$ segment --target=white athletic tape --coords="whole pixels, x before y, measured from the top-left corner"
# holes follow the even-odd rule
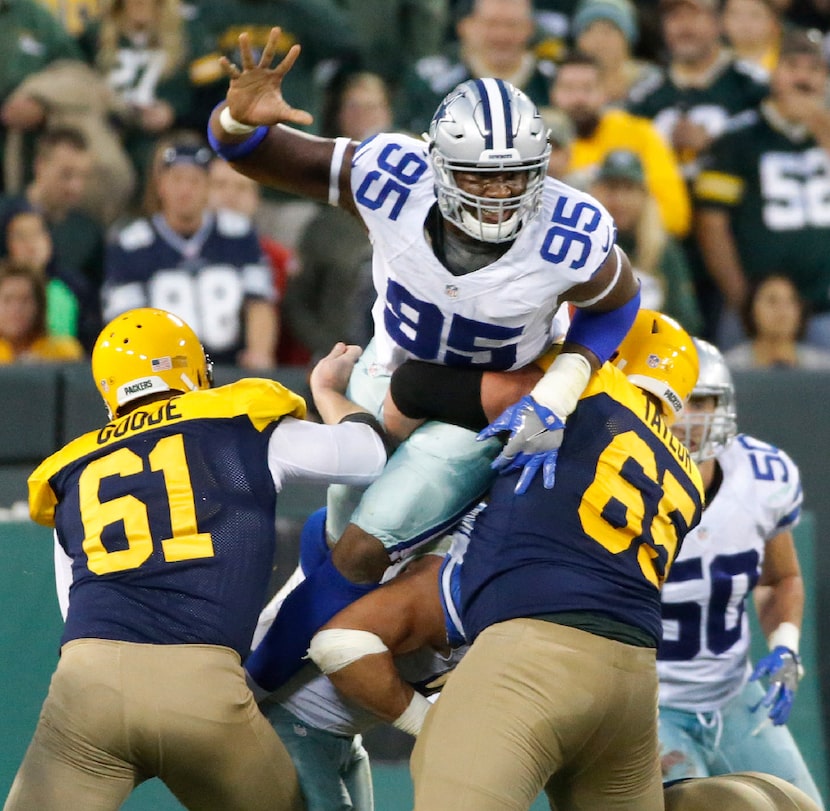
[[[233,118],[227,105],[220,111],[219,122],[221,127],[226,133],[236,135],[251,134],[257,127],[241,123]]]
[[[348,629],[327,629],[318,632],[312,639],[308,651],[308,656],[325,675],[335,673],[367,655],[387,652],[388,648],[377,635],[367,631]]]
[[[531,391],[531,395],[537,402],[553,411],[559,418],[564,420],[573,412],[580,397],[588,384],[592,371],[589,361],[581,354],[566,352],[557,356],[546,373]]]
[[[794,623],[788,622],[782,622],[770,635],[767,640],[770,651],[779,646],[783,646],[797,653],[799,649],[800,635],[800,630]]]
[[[411,701],[404,712],[393,722],[393,726],[413,736],[417,736],[420,732],[424,722],[426,715],[432,705],[429,700],[418,692],[415,692]]]

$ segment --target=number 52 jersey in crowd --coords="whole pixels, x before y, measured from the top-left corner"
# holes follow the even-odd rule
[[[454,275],[437,259],[424,228],[428,213],[436,204],[433,172],[427,160],[427,147],[424,141],[398,134],[381,134],[362,143],[354,155],[351,173],[352,191],[360,214],[368,228],[373,247],[373,279],[378,296],[373,310],[377,362],[391,370],[409,357],[450,365],[475,365],[492,369],[511,369],[530,363],[550,345],[553,320],[563,293],[574,286],[588,281],[605,261],[615,241],[615,228],[608,212],[593,198],[550,177],[546,178],[540,213],[522,228],[513,244],[494,263],[463,275]]]
[[[705,509],[699,525],[687,535],[663,588],[663,640],[657,652],[661,704],[692,712],[717,710],[740,691],[746,682],[749,635],[748,618],[744,609],[745,598],[758,582],[768,540],[798,524],[803,496],[798,469],[785,452],[750,436],[740,433],[716,459],[724,472],[722,485]]]

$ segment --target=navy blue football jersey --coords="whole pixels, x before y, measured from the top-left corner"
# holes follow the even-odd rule
[[[245,342],[243,314],[246,301],[255,298],[274,301],[276,296],[272,271],[263,255],[258,237],[247,217],[229,211],[206,215],[203,226],[191,237],[185,238],[170,229],[163,216],[158,214],[149,219],[139,219],[124,228],[107,250],[102,298],[104,320],[108,321],[123,312],[136,307],[155,307],[172,312],[191,325],[211,358],[215,363],[234,363]]]
[[[567,424],[559,453],[554,488],[545,489],[538,474],[525,495],[514,494],[518,474],[498,477],[491,489],[489,503],[476,517],[460,573],[461,618],[470,642],[487,626],[508,619],[566,612],[593,612],[644,631],[657,644],[661,635],[660,589],[686,532],[699,522],[702,502],[701,477],[686,448],[672,435],[653,402],[641,390],[634,387],[619,370],[606,364],[594,375]]]
[[[273,380],[247,379],[217,389],[199,390],[142,407],[76,440],[45,460],[29,478],[29,500],[32,519],[55,528],[58,540],[72,561],[73,579],[62,644],[76,638],[97,638],[159,644],[207,644],[227,646],[246,656],[258,615],[264,602],[274,559],[276,491],[268,466],[268,444],[271,433],[284,415],[304,416],[305,401]]]

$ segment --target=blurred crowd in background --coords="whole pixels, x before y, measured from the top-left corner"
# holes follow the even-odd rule
[[[365,345],[371,336],[371,246],[359,221],[344,212],[262,189],[213,155],[204,138],[207,118],[228,88],[219,55],[238,62],[237,39],[244,30],[261,49],[272,26],[281,26],[281,54],[299,41],[303,52],[283,84],[288,102],[315,115],[310,132],[361,140],[381,131],[399,130],[421,135],[444,95],[467,78],[494,76],[511,81],[537,104],[551,132],[550,175],[593,194],[610,211],[642,285],[643,306],[672,314],[690,332],[715,342],[735,368],[781,367],[830,368],[830,111],[828,88],[830,0],[278,0],[0,0],[0,363],[76,360],[86,357],[103,323],[128,308],[147,305],[172,310],[194,326],[213,361],[253,370],[308,365],[339,340]]]

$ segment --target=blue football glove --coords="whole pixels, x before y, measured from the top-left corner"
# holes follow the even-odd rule
[[[758,661],[749,680],[754,681],[769,676],[769,686],[763,699],[752,709],[754,713],[761,705],[769,709],[768,716],[774,725],[782,725],[787,722],[793,703],[800,676],[800,656],[795,652],[786,646],[778,646]]]
[[[563,438],[565,422],[548,408],[538,403],[533,397],[527,395],[507,409],[494,421],[478,434],[478,439],[483,440],[508,431],[510,436],[503,450],[492,464],[493,468],[503,473],[523,469],[514,491],[518,494],[525,493],[537,471],[542,468],[544,488],[551,489],[554,484],[558,450]]]

